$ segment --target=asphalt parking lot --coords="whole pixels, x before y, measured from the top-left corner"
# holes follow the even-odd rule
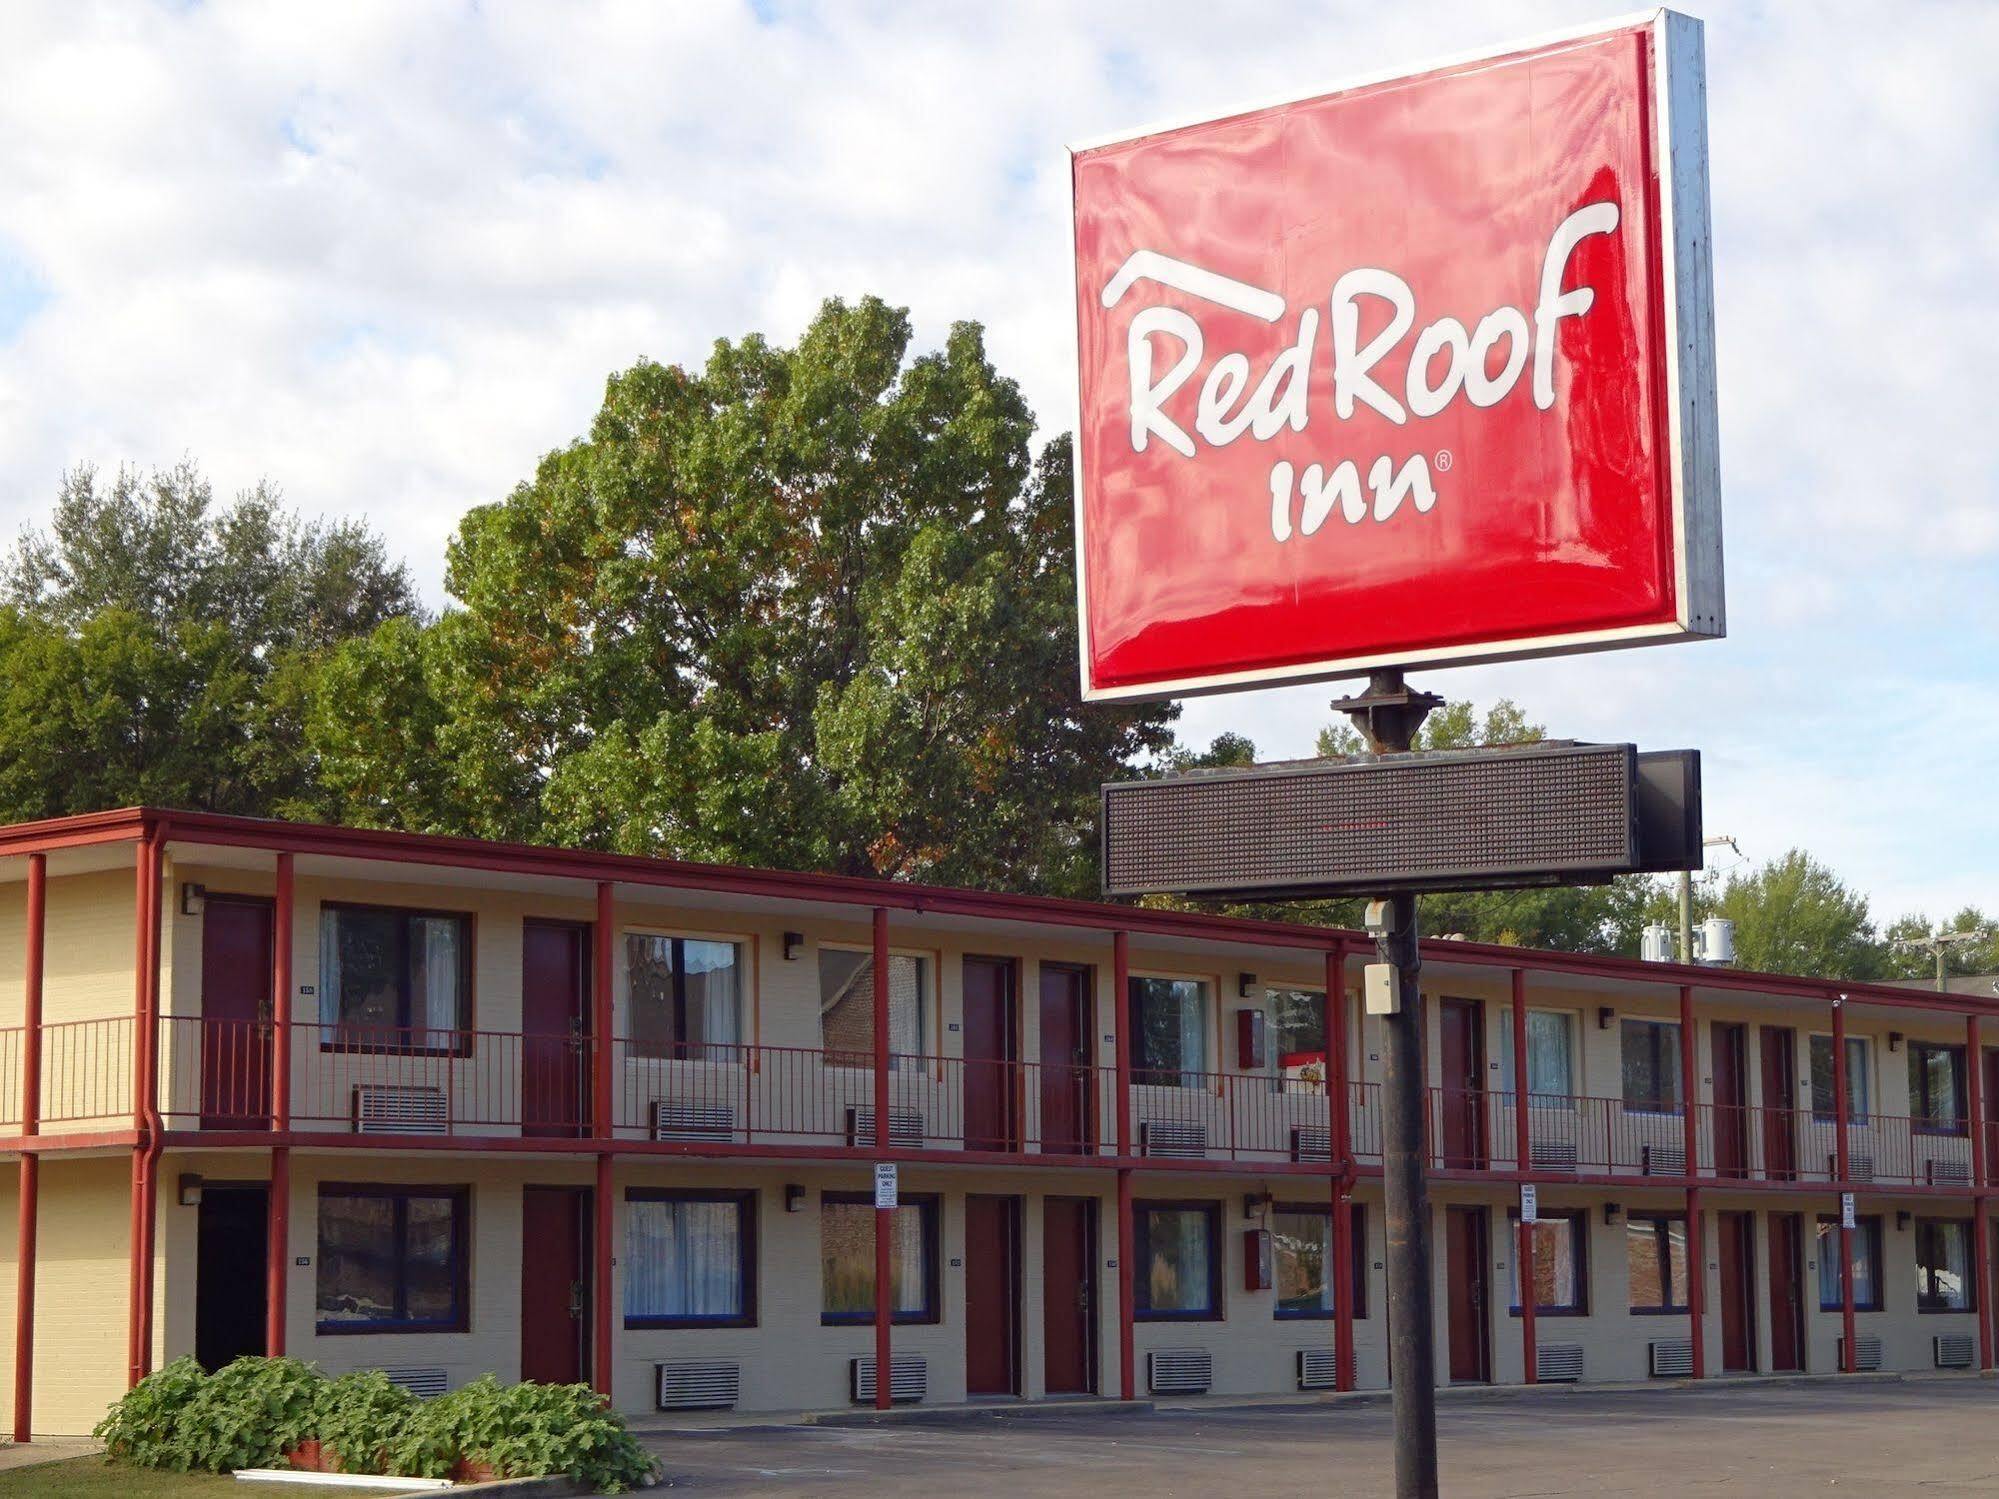
[[[1999,1495],[1999,1383],[1954,1379],[1838,1386],[1713,1385],[1703,1389],[1541,1393],[1443,1402],[1440,1419],[1443,1489],[1454,1497],[1696,1493],[1704,1495]],[[716,1494],[1037,1495],[1391,1495],[1390,1413],[1385,1405],[1173,1409],[1138,1415],[1097,1412],[873,1427],[791,1427],[660,1434],[649,1438],[674,1486]]]

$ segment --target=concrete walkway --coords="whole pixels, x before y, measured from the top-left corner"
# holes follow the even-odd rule
[[[41,1438],[27,1444],[0,1443],[0,1471],[25,1468],[94,1454],[103,1451],[102,1444],[90,1438]]]

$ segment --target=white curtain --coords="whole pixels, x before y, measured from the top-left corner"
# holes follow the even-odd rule
[[[1178,1043],[1182,1069],[1187,1075],[1207,1071],[1205,1052],[1205,985],[1195,981],[1179,981],[1174,985],[1178,1008]],[[1198,1086],[1198,1079],[1189,1076],[1185,1081],[1186,1086]]]
[[[459,1027],[460,930],[458,921],[448,918],[419,918],[415,925],[422,959],[421,982],[417,992],[412,995],[412,1027],[419,1030],[452,1031]]]
[[[626,1315],[634,1317],[728,1317],[740,1315],[743,1309],[741,1266],[741,1206],[736,1201],[632,1200],[627,1205]]]
[[[339,937],[338,912],[323,908],[320,915],[320,944],[321,970],[319,988],[319,1009],[322,1026],[336,1026],[341,1021],[342,968]]]
[[[689,939],[682,944],[685,990],[690,1033],[686,1040],[731,1047],[740,1041],[738,991],[738,947],[733,943]]]
[[[909,955],[891,955],[889,971],[890,1049],[895,1056],[917,1056],[923,1053],[923,1014],[926,984],[926,959]]]

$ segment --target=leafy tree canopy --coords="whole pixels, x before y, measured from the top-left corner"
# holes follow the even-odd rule
[[[1945,977],[1999,974],[1999,922],[1985,915],[1978,907],[1966,905],[1945,921],[1935,921],[1920,912],[1899,918],[1884,929],[1883,975],[1894,979],[1934,981],[1938,957],[1927,941],[1936,933],[1963,934],[1969,941],[1944,945],[1943,958]]]
[[[644,362],[613,377],[588,436],[553,454],[506,500],[470,512],[450,546],[448,588],[463,605],[427,627],[396,622],[332,652],[308,721],[322,814],[342,820],[508,836],[686,857],[1080,893],[1094,889],[1093,833],[1098,784],[1169,748],[1171,707],[1084,706],[1078,698],[1067,440],[1031,454],[1032,417],[1014,383],[993,370],[976,325],[954,326],[942,349],[911,357],[907,314],[872,299],[828,303],[791,349],[754,337],[719,343],[699,372]]]

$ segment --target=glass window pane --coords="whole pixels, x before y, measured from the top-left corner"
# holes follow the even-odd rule
[[[627,1203],[626,1316],[633,1317],[728,1319],[743,1316],[745,1302],[742,1270],[744,1205],[738,1200],[633,1200]]]
[[[1959,1220],[1917,1220],[1917,1253],[1918,1305],[1921,1310],[1967,1310],[1972,1308],[1969,1224]]]
[[[1197,980],[1148,977],[1130,979],[1129,1006],[1136,1083],[1170,1086],[1195,1084],[1193,1075],[1208,1071],[1205,1046],[1208,984]]]
[[[411,919],[408,948],[411,967],[409,983],[410,1004],[409,1023],[413,1030],[448,1033],[464,1028],[461,986],[465,956],[465,922],[459,917],[418,916]],[[428,1045],[448,1045],[447,1036],[436,1036]]]
[[[1677,1111],[1679,1100],[1680,1064],[1679,1036],[1677,1023],[1626,1020],[1621,1023],[1621,1048],[1623,1099],[1628,1107],[1659,1111]]]
[[[455,1201],[449,1197],[413,1196],[404,1199],[406,1217],[404,1278],[407,1320],[448,1325],[457,1320],[457,1296],[458,1220]]]
[[[822,1045],[830,1052],[841,1053],[836,1065],[870,1066],[873,1053],[873,999],[874,967],[871,953],[821,948],[819,954]],[[918,955],[891,954],[888,978],[891,1053],[899,1058],[920,1056],[924,1052],[929,991],[929,961]]]
[[[821,1202],[822,1310],[828,1316],[872,1314],[874,1298],[873,1208],[863,1202]]]
[[[930,1304],[928,1277],[929,1258],[925,1251],[924,1217],[921,1205],[904,1203],[897,1207],[890,1221],[891,1280],[893,1297],[892,1310],[893,1314],[922,1314]]]
[[[1145,1309],[1155,1312],[1204,1312],[1211,1309],[1212,1282],[1211,1214],[1202,1208],[1145,1208],[1145,1263],[1140,1266],[1140,1287]]]
[[[397,1249],[394,1233],[394,1200],[387,1197],[324,1195],[319,1198],[316,1311],[320,1323],[392,1321],[396,1315]]]
[[[629,1020],[628,1026],[633,1056],[664,1058],[673,1054],[675,1036],[672,941],[669,937],[646,933],[628,932],[625,939]]]
[[[401,921],[397,913],[337,908],[321,908],[321,1022],[349,1027],[387,1030],[400,1025],[400,953]]]
[[[740,967],[737,943],[690,939],[680,943],[685,977],[685,1021],[687,1032],[683,1039],[690,1043],[733,1047],[740,1039],[739,1019]]]
[[[1326,1052],[1325,995],[1320,991],[1291,988],[1273,989],[1265,991],[1271,1020],[1274,1060],[1281,1074],[1322,1080]]]
[[[1627,1219],[1627,1265],[1629,1285],[1629,1305],[1634,1309],[1683,1309],[1688,1303],[1685,1219],[1634,1216]]]
[[[1280,1313],[1317,1314],[1333,1312],[1335,1302],[1335,1281],[1327,1272],[1333,1255],[1330,1213],[1273,1212],[1270,1219],[1274,1251],[1276,1307]]]

